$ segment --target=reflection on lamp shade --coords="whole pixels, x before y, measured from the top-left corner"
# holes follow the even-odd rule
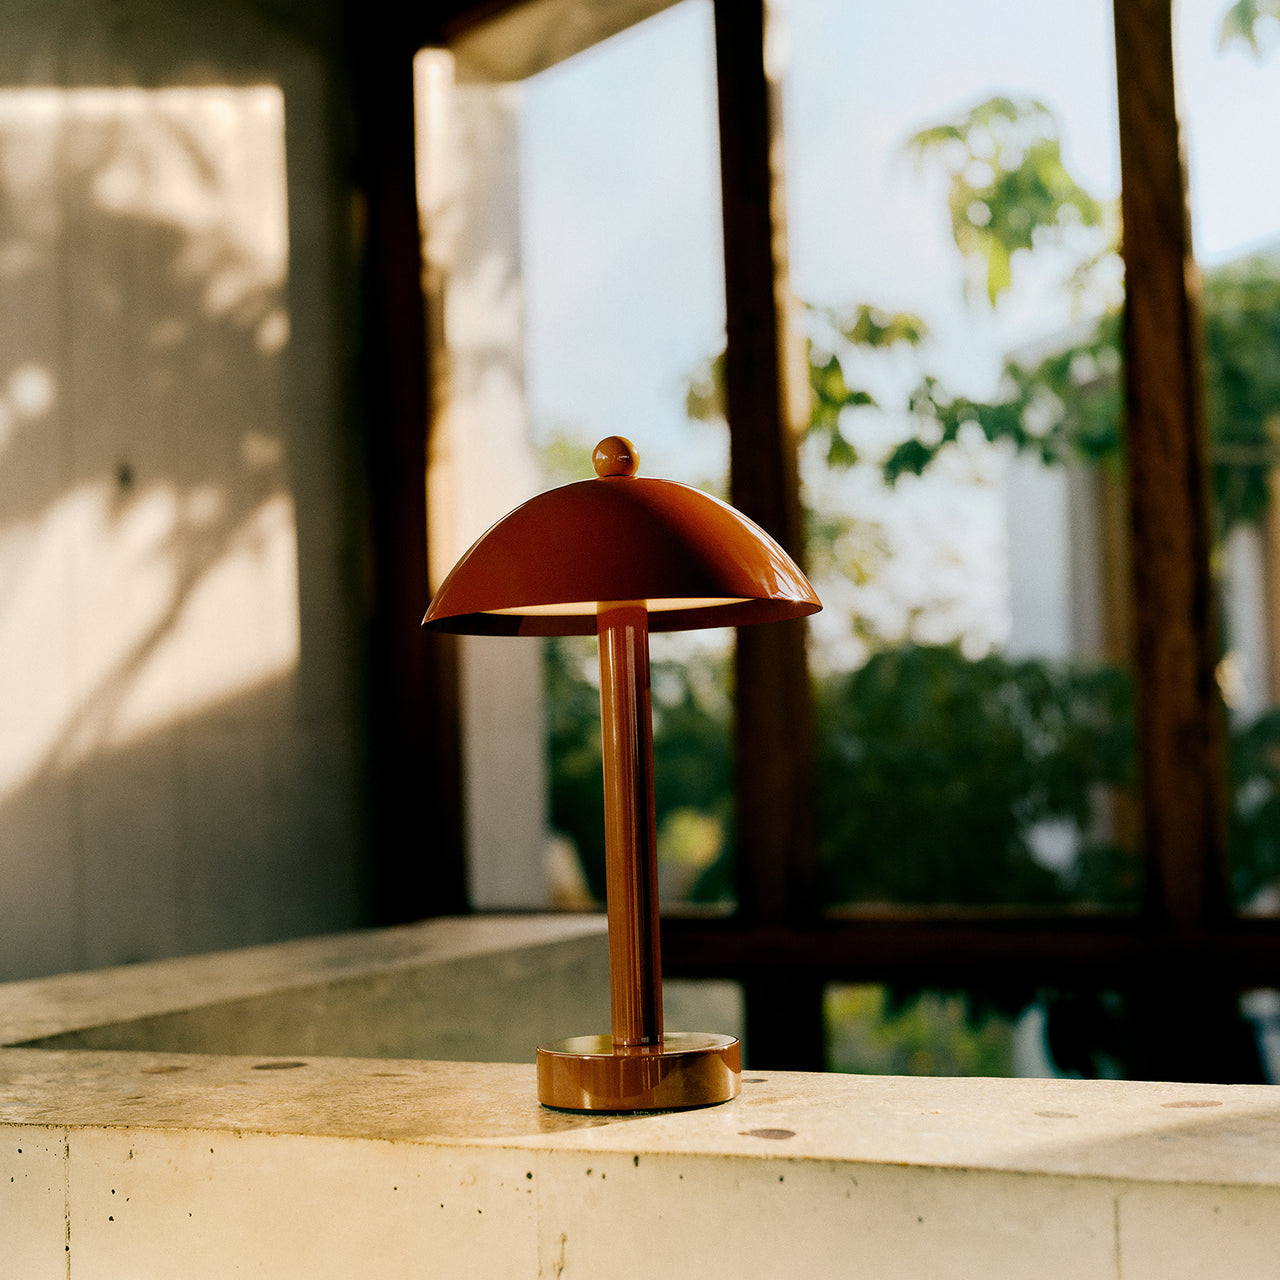
[[[624,601],[647,607],[651,632],[743,625],[801,617],[822,608],[806,576],[770,536],[734,508],[701,491],[673,481],[636,477],[626,471],[635,463],[604,459],[597,449],[597,479],[573,483],[536,496],[497,522],[461,558],[433,598],[423,625],[445,632],[503,635],[595,634],[600,606]]]

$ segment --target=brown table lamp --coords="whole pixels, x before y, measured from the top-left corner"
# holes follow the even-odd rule
[[[637,455],[629,440],[611,436],[596,447],[593,460],[598,477],[539,494],[506,516],[479,539],[450,572],[428,608],[423,625],[445,632],[499,635],[599,635],[612,1033],[573,1037],[537,1047],[538,1097],[545,1106],[582,1111],[662,1110],[716,1104],[738,1095],[741,1067],[740,1041],[729,1035],[663,1032],[648,632],[753,624],[809,615],[822,607],[811,585],[791,559],[764,531],[728,505],[684,484],[635,476]]]

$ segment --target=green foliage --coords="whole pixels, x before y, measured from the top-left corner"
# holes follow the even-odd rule
[[[1230,744],[1230,768],[1232,801],[1230,817],[1230,839],[1233,900],[1246,906],[1261,893],[1273,892],[1280,881],[1280,711],[1273,709],[1232,734]]]
[[[656,819],[659,832],[659,857],[663,855],[665,837],[674,840],[673,854],[681,861],[688,858],[688,813],[693,812],[720,826],[719,856],[707,874],[695,881],[686,894],[692,901],[715,901],[730,892],[725,868],[731,864],[733,796],[730,756],[730,720],[729,671],[727,662],[699,652],[683,661],[654,659],[651,672],[653,714]],[[544,642],[544,686],[546,690],[548,757],[551,763],[550,818],[553,827],[574,840],[592,895],[604,901],[604,827],[599,687],[594,678],[597,656],[594,638],[556,637]]]
[[[731,758],[731,667],[729,655],[696,652],[679,661],[672,659],[655,659],[651,679],[654,725],[655,788],[660,860],[680,859],[681,849],[673,846],[691,810],[718,825],[721,835],[718,856],[707,873],[696,878],[685,891],[687,901],[712,902],[732,897],[732,888],[724,868],[733,864],[733,778]]]
[[[961,995],[938,992],[915,993],[904,1001],[883,987],[859,985],[829,988],[826,1003],[827,1020],[833,1031],[828,1049],[828,1069],[867,1074],[969,1076],[1006,1076],[1013,1073],[1012,1023],[995,1013],[974,1020],[968,1003]]]
[[[886,483],[893,484],[905,473],[920,475],[970,424],[992,442],[1010,442],[1017,451],[1035,454],[1048,465],[1074,458],[1097,462],[1118,460],[1122,446],[1123,389],[1120,377],[1120,313],[1103,315],[1083,336],[1063,343],[1033,365],[1014,358],[1005,361],[998,400],[983,402],[950,395],[936,378],[926,375],[910,397],[910,407],[920,423],[919,433],[898,445],[882,463]]]
[[[1123,457],[1123,391],[1120,347],[1122,314],[1116,310],[1099,318],[1081,336],[1064,342],[1032,365],[1013,358],[1005,363],[999,399],[984,403],[950,395],[936,378],[925,375],[909,402],[920,424],[918,432],[895,448],[882,464],[885,478],[890,485],[906,473],[921,474],[970,424],[992,442],[1005,441],[1049,464],[1073,459],[1118,465]],[[1269,504],[1269,473],[1280,457],[1280,262],[1274,257],[1255,257],[1205,275],[1202,298],[1205,379],[1216,536],[1220,539],[1236,524],[1261,520]]]
[[[954,240],[963,255],[986,263],[987,294],[992,306],[1012,282],[1012,257],[1019,249],[1028,252],[1072,227],[1106,228],[1106,208],[1074,180],[1062,160],[1058,126],[1051,110],[1034,98],[997,96],[973,106],[953,119],[917,133],[908,144],[919,158],[939,161],[951,176],[949,200]],[[920,429],[891,452],[882,467],[890,485],[906,473],[919,475],[971,425],[992,442],[1004,441],[1051,464],[1079,457],[1093,462],[1120,457],[1123,389],[1119,378],[1121,313],[1111,311],[1037,360],[1014,356],[1005,361],[998,399],[983,403],[950,394],[937,378],[926,373],[908,401]],[[1067,283],[1076,293],[1107,258],[1114,256],[1114,237],[1107,233],[1090,253],[1077,255]]]
[[[1087,847],[1066,878],[1036,863],[1029,841],[1035,825],[1062,819],[1087,832],[1098,787],[1130,782],[1132,751],[1127,679],[1113,670],[1075,671],[1036,662],[1011,663],[995,654],[973,663],[953,648],[908,645],[877,654],[861,670],[822,681],[816,688],[819,732],[820,861],[827,902],[993,903],[1129,902],[1138,891],[1132,857],[1109,846]],[[727,661],[704,656],[689,662],[654,662],[656,797],[659,829],[691,810],[715,819],[727,834],[719,856],[692,886],[691,901],[715,901],[730,898],[732,869],[729,669]],[[546,643],[553,824],[576,841],[593,893],[603,896],[603,828],[598,691],[588,674],[595,656],[584,646],[558,639]]]
[[[920,164],[932,160],[943,165],[951,180],[948,198],[954,241],[963,256],[984,263],[986,295],[992,306],[1011,285],[1014,253],[1032,250],[1037,244],[1071,226],[1102,226],[1103,206],[1076,183],[1063,162],[1056,121],[1050,109],[1035,98],[995,96],[965,110],[952,119],[915,133],[907,145]]]
[[[1122,310],[1109,311],[1033,363],[1016,357],[1005,362],[998,399],[983,403],[951,395],[935,377],[925,374],[909,400],[920,429],[891,452],[882,467],[888,484],[909,473],[919,475],[971,424],[992,442],[1005,441],[1052,464],[1072,458],[1118,464],[1123,456],[1123,387],[1120,375]],[[952,176],[950,203],[956,243],[963,253],[988,259],[991,302],[1009,284],[1008,263],[1014,250],[1033,248],[1037,235],[1073,224],[1101,225],[1103,206],[1077,185],[1062,166],[1054,118],[1039,101],[999,97],[985,101],[952,121],[918,133],[910,144],[918,155],[940,155]],[[1205,275],[1202,301],[1206,388],[1217,537],[1222,538],[1235,524],[1260,520],[1268,505],[1268,475],[1280,452],[1280,261],[1260,256]],[[1280,19],[1280,0],[1241,0],[1223,20],[1223,42],[1247,36],[1254,49],[1260,18]],[[1102,259],[1095,256],[1077,265],[1083,275]]]
[[[1205,276],[1203,292],[1206,389],[1211,439],[1211,464],[1219,537],[1238,522],[1257,522],[1264,514],[1269,503],[1268,474],[1280,459],[1280,275],[1280,262],[1273,256],[1251,258]]]
[[[1087,833],[1099,786],[1123,786],[1131,780],[1132,750],[1127,679],[1111,669],[1076,671],[1041,662],[1013,662],[994,654],[972,662],[953,648],[909,645],[879,652],[856,672],[827,679],[817,689],[820,864],[826,902],[875,901],[964,904],[991,903],[1045,904],[1075,899],[1082,888],[1108,902],[1132,900],[1137,887],[1127,856],[1109,846],[1086,850],[1079,866],[1095,882],[1086,884],[1063,878],[1035,861],[1029,839],[1038,823],[1066,820]],[[1111,868],[1110,883],[1097,883],[1103,866]]]
[[[1219,49],[1223,50],[1236,43],[1243,43],[1259,61],[1276,46],[1280,16],[1280,0],[1236,0],[1223,15],[1219,31]]]
[[[928,335],[922,320],[910,313],[888,311],[865,303],[845,310],[804,305],[807,328],[805,342],[812,405],[805,437],[821,441],[827,466],[838,468],[853,466],[858,460],[858,450],[841,428],[845,410],[879,407],[871,391],[847,378],[846,367],[852,352],[886,351],[890,349],[919,346]],[[686,394],[686,412],[693,422],[724,422],[724,351],[704,363],[689,379]]]
[[[886,311],[864,303],[844,311],[813,306],[805,307],[808,326],[806,342],[811,396],[811,410],[805,438],[821,440],[827,467],[844,469],[858,462],[858,450],[841,428],[846,410],[880,407],[871,392],[848,381],[844,367],[850,352],[884,351],[900,347],[914,348],[923,342],[928,333],[921,319],[909,313]]]
[[[590,457],[593,441],[584,442],[582,438],[571,430],[563,427],[552,431],[538,449],[538,464],[540,473],[549,486],[558,486],[581,480],[590,474]]]
[[[604,901],[604,823],[599,689],[586,675],[596,662],[595,643],[588,638],[556,637],[543,642],[543,661],[547,746],[547,757],[550,764],[549,815],[550,825],[573,840],[593,897]]]
[[[1132,785],[1133,751],[1129,680],[1109,667],[1085,670],[989,655],[973,662],[951,647],[906,645],[881,651],[856,672],[827,678],[816,685],[821,875],[826,902],[887,901],[914,904],[1054,904],[1088,902],[1132,906],[1141,891],[1134,851],[1086,842],[1065,876],[1035,861],[1030,841],[1037,824],[1061,821],[1087,834],[1099,791]],[[687,891],[690,901],[722,901],[732,897],[732,805],[729,670],[727,658],[700,655],[689,661],[654,662],[656,798],[659,830],[687,838],[690,814],[701,814],[700,840],[714,823],[723,835],[718,855]],[[598,688],[591,677],[596,655],[591,640],[551,639],[545,646],[552,823],[576,842],[593,893],[602,900],[604,859]],[[1234,898],[1245,903],[1280,880],[1280,711],[1234,729],[1230,745]]]
[[[1076,182],[1062,162],[1057,123],[1047,107],[1035,99],[997,96],[973,106],[951,120],[917,133],[908,144],[920,160],[941,162],[951,176],[949,200],[955,242],[964,255],[985,261],[990,302],[1011,285],[1013,254],[1061,236],[1070,227],[1088,226],[1105,233],[1105,207]],[[1051,463],[1074,457],[1094,461],[1120,458],[1123,387],[1119,378],[1121,313],[1115,309],[1037,360],[1014,356],[1005,362],[998,399],[980,402],[952,395],[935,376],[925,372],[908,402],[920,428],[891,452],[882,466],[890,485],[906,473],[919,475],[971,425],[993,442],[1006,441]],[[819,441],[827,467],[848,467],[860,459],[849,433],[847,411],[882,407],[852,372],[879,351],[921,348],[929,333],[919,317],[861,304],[842,311],[807,306],[811,414],[805,438]],[[689,407],[696,416],[722,413],[717,381],[723,370],[721,355],[690,384]],[[1076,254],[1068,286],[1078,290],[1103,261],[1114,257],[1113,236],[1101,235],[1092,252]]]

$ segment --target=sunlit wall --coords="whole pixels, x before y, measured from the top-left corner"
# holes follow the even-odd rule
[[[220,27],[207,12],[196,25],[140,7],[122,22],[115,6],[77,6],[74,30],[55,4],[43,17],[8,23],[0,65],[0,979],[257,941],[351,923],[360,917],[356,870],[361,858],[352,539],[338,461],[340,392],[324,195],[323,68],[239,9]]]

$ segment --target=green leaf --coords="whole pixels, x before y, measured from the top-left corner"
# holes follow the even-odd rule
[[[937,449],[917,439],[913,438],[898,445],[881,466],[887,484],[892,485],[905,474],[921,475],[925,469],[937,454]]]
[[[829,404],[840,405],[845,403],[849,394],[842,367],[837,356],[832,355],[824,366],[810,365],[810,382],[815,394],[823,401]]]
[[[1263,49],[1263,41],[1259,36],[1258,26],[1261,19],[1268,18],[1280,23],[1280,0],[1237,0],[1223,15],[1220,25],[1218,42],[1220,52],[1236,42],[1247,46],[1256,59],[1261,60],[1271,49]],[[1276,45],[1274,32],[1266,44],[1272,48]]]
[[[838,429],[833,429],[831,433],[826,458],[828,467],[845,469],[856,464],[858,460],[858,453],[854,446],[842,435]]]
[[[915,314],[903,312],[890,312],[868,305],[862,305],[850,316],[836,322],[837,329],[846,340],[854,344],[880,349],[900,344],[912,346],[918,345],[928,333],[924,324]]]
[[[964,257],[984,259],[988,297],[992,305],[1012,284],[1012,260],[1015,250],[1032,250],[1040,237],[1059,235],[1069,225],[1102,227],[1103,206],[1073,179],[1062,160],[1058,126],[1052,112],[1036,98],[999,95],[973,105],[952,120],[917,132],[906,143],[919,162],[931,161],[941,166],[951,177],[948,199],[954,242]]]
[[[1000,294],[1011,285],[1011,260],[1009,251],[1005,244],[993,239],[986,249],[987,265],[987,291],[990,302],[994,305]]]

